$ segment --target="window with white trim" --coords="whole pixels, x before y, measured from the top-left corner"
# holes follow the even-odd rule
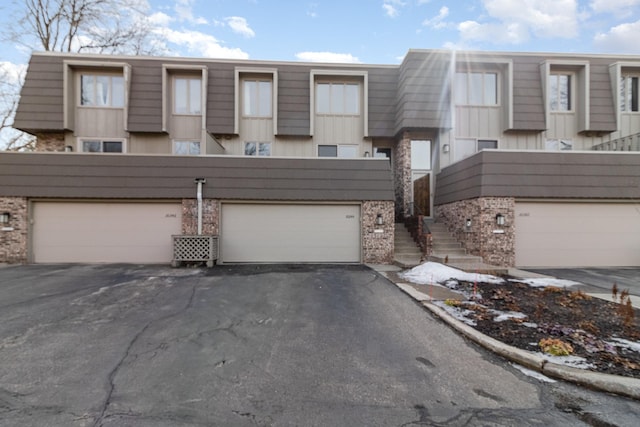
[[[173,82],[174,86],[173,95],[173,113],[183,115],[198,115],[202,113],[201,97],[202,89],[202,81],[200,77],[174,77]]]
[[[636,112],[640,111],[639,106],[639,75],[622,75],[620,83],[620,112]]]
[[[201,146],[200,141],[174,141],[173,150],[174,154],[179,155],[201,155]]]
[[[271,156],[271,142],[245,142],[244,153],[247,156]]]
[[[324,82],[318,82],[316,85],[316,113],[330,115],[360,115],[360,87],[359,83]]]
[[[485,72],[479,71],[477,72],[456,72],[454,94],[455,92],[455,101],[456,105],[494,106],[498,104],[498,74],[495,72]]]
[[[272,82],[267,80],[243,80],[243,115],[247,117],[272,117]]]
[[[120,108],[124,107],[124,77],[121,75],[115,75],[88,73],[82,73],[80,76],[80,105],[87,107],[105,107]]]
[[[124,140],[98,139],[82,139],[80,142],[80,151],[88,153],[120,153],[124,152]]]
[[[573,108],[572,97],[573,90],[572,89],[573,75],[568,73],[553,73],[549,75],[549,87],[548,91],[550,111],[557,112],[565,112],[572,111]]]

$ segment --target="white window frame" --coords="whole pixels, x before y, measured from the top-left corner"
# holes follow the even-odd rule
[[[117,138],[87,137],[77,138],[77,152],[81,153],[100,154],[105,154],[104,149],[104,142],[121,142],[122,146],[122,151],[118,152],[106,152],[106,154],[123,154],[127,152],[127,138]],[[100,151],[84,151],[84,142],[100,142]]]
[[[359,145],[355,144],[317,144],[316,149],[316,153],[317,157],[328,158],[358,158],[360,155],[359,149]],[[320,146],[332,147],[336,147],[336,156],[319,156]],[[345,150],[355,150],[354,155],[352,156],[345,156]]]
[[[242,116],[248,118],[260,118],[264,119],[273,117],[273,80],[262,78],[252,78],[248,77],[242,79]],[[255,100],[248,99],[247,86],[250,84],[255,85]],[[261,83],[268,83],[269,87],[268,94],[264,94],[261,88]],[[255,101],[255,106],[249,110],[255,110],[255,114],[248,110],[252,103],[252,101]],[[268,106],[268,111],[262,111],[261,107],[265,105],[265,101]],[[268,95],[268,102],[262,98]]]
[[[77,92],[78,96],[77,102],[77,106],[83,108],[98,108],[121,109],[125,109],[126,99],[126,81],[123,73],[102,72],[97,70],[93,71],[80,71],[78,74],[78,88]],[[98,99],[98,79],[108,79],[107,92],[107,102],[103,105],[96,103],[96,99]],[[93,82],[90,103],[84,103],[84,97],[83,99],[84,89],[83,82],[84,78],[92,78]],[[114,105],[114,79],[120,79],[121,95],[118,97],[122,99],[122,105]]]
[[[464,71],[456,71],[455,78],[454,93],[455,91],[454,101],[455,105],[464,106],[489,107],[496,107],[500,105],[500,95],[501,91],[500,86],[500,72],[496,70],[468,70]],[[479,102],[472,102],[471,97],[471,88],[475,86],[475,84],[472,80],[472,76],[476,75],[481,76],[482,82],[481,88],[482,90],[481,96],[482,100]],[[488,101],[488,92],[486,82],[486,76],[494,76],[495,80],[494,81],[495,88],[494,92],[495,100]],[[464,82],[464,88],[459,87],[463,78]],[[464,91],[464,100],[459,99]]]
[[[246,141],[243,148],[243,152],[245,156],[254,157],[270,157],[272,154],[273,144],[269,141]],[[255,150],[254,154],[247,154],[247,147],[250,143],[255,145]],[[261,146],[269,146],[269,154],[261,154]]]
[[[360,82],[355,81],[323,80],[316,81],[315,88],[316,93],[315,114],[321,116],[342,116],[359,117],[361,113],[360,102],[361,98],[360,94],[361,88]],[[320,91],[320,87],[326,87],[328,90],[326,102],[327,104],[326,108],[321,110],[320,105],[321,98]],[[355,100],[350,98],[348,89],[356,87]],[[355,111],[348,106],[355,107]]]
[[[549,73],[548,80],[548,107],[550,112],[555,113],[570,113],[574,112],[575,100],[575,87],[576,75],[574,72],[564,71],[552,71]],[[560,108],[561,91],[560,84],[560,77],[568,77],[568,91],[567,100],[568,104],[567,109]],[[557,79],[558,83],[555,94],[555,98],[552,83],[552,79]],[[554,99],[558,100],[558,107],[554,108],[553,104]]]
[[[633,73],[623,72],[620,78],[620,96],[619,109],[621,113],[640,113],[640,73]],[[633,79],[635,79],[635,89],[633,85]]]
[[[201,155],[203,146],[202,142],[198,140],[188,140],[176,139],[178,140],[173,140],[172,146],[172,151],[174,155],[183,155],[188,156]],[[198,145],[199,152],[195,154],[190,152],[186,153],[178,153],[177,151],[177,147],[182,144],[194,144],[197,143]]]
[[[193,116],[201,116],[203,111],[202,93],[203,83],[201,75],[186,75],[176,74],[172,76],[172,115]],[[187,86],[185,95],[186,112],[180,112],[177,111],[178,92],[177,81],[185,81]],[[198,98],[197,111],[192,108],[194,105],[192,101],[192,94],[197,93]],[[194,81],[199,82],[197,91],[193,91],[191,86]]]

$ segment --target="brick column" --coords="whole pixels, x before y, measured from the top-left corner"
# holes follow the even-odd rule
[[[28,263],[28,250],[27,246],[28,238],[28,203],[26,198],[22,197],[0,197],[0,214],[7,213],[10,215],[9,222],[0,224],[0,263]]]
[[[42,133],[36,135],[37,140],[35,146],[35,151],[65,151],[65,139],[63,133]]]
[[[217,199],[203,199],[202,233],[206,235],[219,235],[219,203]],[[196,235],[197,233],[198,216],[197,211],[197,199],[182,199],[182,233],[186,235]]]
[[[373,264],[392,264],[394,255],[394,235],[395,231],[394,212],[394,203],[391,201],[365,201],[362,205],[362,234],[363,256],[363,262]],[[376,222],[378,215],[382,213],[383,225],[378,225]]]
[[[401,219],[411,215],[411,151],[411,140],[409,132],[405,132],[401,140],[397,142],[394,155],[394,180],[396,204],[395,209],[396,218]]]

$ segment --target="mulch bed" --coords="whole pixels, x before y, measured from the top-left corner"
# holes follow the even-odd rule
[[[458,302],[448,299],[447,304],[471,311],[466,317],[475,321],[474,328],[485,334],[512,346],[530,351],[541,352],[540,341],[547,339],[561,341],[564,349],[568,343],[572,350],[570,355],[585,358],[593,367],[589,370],[630,377],[640,378],[640,352],[617,346],[611,344],[615,338],[636,342],[640,341],[640,311],[626,304],[625,292],[615,292],[615,304],[613,292],[610,301],[590,297],[581,291],[553,287],[537,288],[518,282],[511,282],[507,284],[474,283],[460,282],[456,290],[471,296],[469,301]],[[491,310],[522,313],[526,318],[511,318],[497,322],[493,320],[499,315]]]

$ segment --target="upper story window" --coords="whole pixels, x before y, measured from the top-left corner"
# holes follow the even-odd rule
[[[318,157],[328,157],[351,158],[356,158],[358,154],[358,145],[318,145]]]
[[[572,111],[573,107],[572,102],[572,74],[565,73],[549,74],[549,105],[550,111],[558,112],[567,111]]]
[[[317,83],[316,88],[316,114],[339,115],[358,115],[360,112],[360,85],[357,83]]]
[[[620,112],[639,112],[639,86],[638,84],[639,80],[639,75],[624,75],[621,77],[620,88]]]
[[[201,155],[201,146],[199,141],[190,141],[178,140],[174,142],[173,150],[175,155]]]
[[[81,74],[80,79],[80,105],[84,106],[121,108],[124,107],[124,77],[120,75],[86,74]]]
[[[174,114],[189,115],[198,115],[202,113],[201,99],[202,93],[202,81],[200,77],[174,77],[173,106],[173,110]]]
[[[249,117],[272,117],[272,82],[263,80],[243,80],[243,115]]]
[[[123,140],[114,140],[92,139],[82,139],[81,142],[80,148],[82,152],[95,153],[120,153],[124,152],[124,144]]]
[[[271,156],[271,142],[245,142],[244,154],[247,156]]]
[[[455,101],[457,105],[497,106],[498,102],[498,74],[495,72],[456,72],[455,81]]]

